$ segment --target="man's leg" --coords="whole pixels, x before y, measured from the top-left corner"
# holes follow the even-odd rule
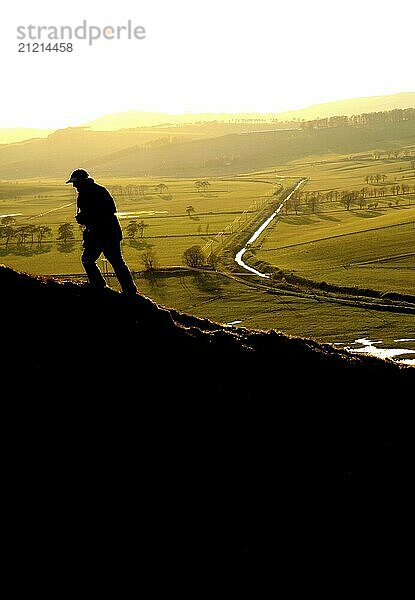
[[[102,288],[106,287],[106,283],[96,263],[102,251],[99,242],[92,240],[84,240],[84,248],[81,260],[89,281],[91,285],[98,288]]]
[[[131,294],[137,293],[137,289],[130,271],[122,256],[121,249],[121,242],[115,241],[104,245],[106,246],[102,249],[105,256],[112,266],[119,282],[124,293]]]

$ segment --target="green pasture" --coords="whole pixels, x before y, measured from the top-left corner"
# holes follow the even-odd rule
[[[127,178],[105,179],[96,180],[111,189],[117,204],[120,221],[124,232],[123,252],[132,270],[143,270],[141,258],[143,252],[150,249],[155,252],[159,266],[183,265],[182,253],[192,245],[203,246],[213,239],[245,211],[253,210],[255,202],[267,200],[277,184],[270,183],[232,180],[211,179],[206,191],[198,192],[194,180],[170,179],[135,179]],[[34,181],[4,182],[0,184],[0,216],[14,215],[16,226],[28,224],[50,226],[53,234],[39,244],[29,239],[19,247],[13,239],[6,248],[5,242],[0,245],[0,257],[3,263],[16,269],[37,274],[65,274],[82,272],[80,261],[82,230],[74,220],[76,196],[72,187],[54,179],[42,182]],[[75,239],[65,245],[57,241],[59,226],[64,223],[73,223]],[[131,219],[144,223],[143,235],[138,234],[133,240],[128,237],[127,228]],[[147,186],[143,195],[136,190],[126,194],[127,186]],[[155,188],[162,181],[168,188],[159,194]]]
[[[284,177],[308,177],[309,179],[306,189],[310,191],[327,191],[335,189],[342,189],[359,190],[366,186],[377,190],[390,187],[392,185],[406,183],[415,186],[415,170],[412,165],[415,158],[415,146],[407,149],[413,154],[407,158],[389,159],[374,159],[371,153],[354,155],[338,155],[332,154],[315,156],[311,156],[304,160],[295,160],[275,169],[275,173]],[[366,181],[366,177],[377,174],[386,175],[383,180],[372,185]]]
[[[360,190],[365,187],[377,196],[367,199],[367,203],[377,203],[376,207],[359,209],[354,204],[349,212],[340,203],[320,202],[315,215],[303,204],[297,216],[292,209],[288,215],[282,213],[258,240],[252,249],[256,258],[278,267],[317,281],[415,294],[415,171],[413,166],[415,147],[409,147],[411,157],[394,159],[374,159],[372,153],[349,155],[338,155],[331,153],[299,159],[257,174],[257,178],[274,176],[308,177],[307,183],[302,190],[325,193],[332,190]],[[248,319],[260,326],[267,321],[270,327],[277,326],[286,333],[309,336],[320,341],[337,340],[341,344],[345,337],[379,339],[396,347],[394,339],[415,337],[415,318],[402,314],[380,314],[374,311],[315,302],[283,298],[284,302],[292,303],[296,310],[288,310],[288,304],[280,306],[281,321],[276,322],[274,318],[278,313],[264,305],[264,310]],[[410,185],[410,194],[394,196],[390,192],[391,185]],[[372,184],[365,179],[376,174],[383,176],[381,180]],[[413,348],[413,340],[402,344]]]
[[[378,194],[366,199],[366,206],[361,209],[354,204],[348,210],[338,201],[322,201],[318,203],[314,215],[304,199],[297,213],[291,209],[287,214],[284,210],[251,248],[255,258],[279,268],[313,280],[342,285],[372,288],[376,290],[415,294],[415,173],[413,167],[413,159],[375,160],[369,154],[365,156],[349,157],[330,156],[305,162],[297,161],[276,170],[279,175],[292,176],[295,172],[308,178],[307,184],[302,188],[303,192],[327,192],[331,190],[359,190],[364,187]],[[409,193],[394,195],[390,193],[390,186],[403,182],[409,186]],[[386,175],[384,184],[370,184],[365,181],[366,176],[377,173]],[[381,186],[385,186],[385,195],[378,196]]]
[[[202,318],[207,318],[224,325],[236,322],[234,326],[260,330],[272,329],[288,335],[303,337],[325,343],[347,345],[362,337],[374,340],[382,340],[386,347],[401,347],[414,348],[413,342],[401,342],[397,344],[395,340],[415,337],[415,316],[401,313],[382,312],[355,307],[328,303],[312,299],[305,299],[262,292],[220,275],[197,273],[193,275],[145,277],[136,280],[140,291],[160,304]],[[116,286],[116,281],[110,284]]]
[[[267,243],[264,243],[261,250],[255,253],[256,257],[282,269],[291,271],[300,276],[319,281],[341,285],[375,289],[385,292],[394,292],[414,294],[415,288],[415,254],[414,245],[415,227],[414,222],[408,224],[370,230],[359,233],[326,238],[282,248],[277,251],[270,248],[266,249]],[[415,206],[411,213],[415,220]]]
[[[183,265],[182,253],[193,244],[203,246],[213,240],[244,212],[257,210],[255,202],[268,200],[280,181],[287,187],[301,177],[309,178],[302,191],[359,190],[365,186],[377,190],[377,196],[366,201],[378,203],[376,208],[352,206],[348,211],[337,201],[320,201],[314,215],[304,201],[297,212],[281,213],[258,239],[251,249],[256,258],[277,267],[317,281],[414,294],[415,176],[409,160],[374,160],[371,155],[345,156],[330,154],[296,161],[255,173],[246,173],[230,178],[209,178],[209,185],[205,192],[197,192],[194,179],[158,178],[97,178],[97,182],[109,187],[147,186],[145,193],[114,193],[124,234],[123,253],[131,269],[136,272],[139,290],[160,304],[224,324],[240,321],[237,326],[258,329],[271,329],[328,343],[348,344],[361,337],[380,339],[393,345],[394,339],[415,337],[415,319],[412,315],[388,313],[266,293],[216,274],[143,276],[142,253],[151,248],[155,253],[160,267]],[[15,214],[16,225],[29,223],[47,225],[52,228],[52,237],[39,244],[27,242],[19,248],[12,240],[7,249],[2,239],[0,250],[0,262],[15,269],[36,274],[55,274],[84,273],[80,262],[82,229],[74,222],[74,190],[61,181],[49,179],[0,182],[0,215]],[[74,223],[75,240],[64,245],[56,240],[59,225],[66,222]],[[127,224],[133,219],[144,222],[143,236],[129,239],[126,233]],[[410,185],[411,193],[395,196],[387,189],[398,181]],[[372,186],[365,182],[365,176],[384,173],[384,182]],[[155,188],[162,181],[168,188],[159,194]],[[378,189],[385,186],[385,196],[378,195]],[[117,289],[117,280],[110,278],[110,285]]]

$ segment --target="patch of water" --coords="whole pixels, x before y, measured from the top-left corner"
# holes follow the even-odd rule
[[[338,344],[338,343],[332,345],[340,346],[346,350],[353,353],[358,353],[367,354],[384,359],[389,358],[400,363],[415,366],[415,358],[401,358],[406,355],[411,355],[415,357],[415,348],[410,348],[390,347],[390,342],[387,347],[378,347],[385,343],[381,340],[376,340],[376,341],[365,338],[359,338],[349,345]],[[400,338],[392,341],[395,343],[410,342],[415,342],[415,338]]]
[[[306,182],[306,179],[302,179],[284,200],[272,214],[271,216],[266,219],[250,238],[243,248],[237,253],[235,257],[235,261],[242,267],[247,270],[263,278],[267,278],[271,277],[268,274],[262,273],[252,267],[248,266],[243,260],[243,255],[251,245],[262,233],[268,226],[272,221],[280,212],[284,205],[291,197],[295,192],[298,189]]]

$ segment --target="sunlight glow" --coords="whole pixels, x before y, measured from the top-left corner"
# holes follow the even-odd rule
[[[158,111],[174,113],[229,112],[280,112],[340,99],[414,91],[412,33],[414,11],[412,0],[396,0],[393,4],[374,1],[283,0],[220,0],[212,0],[202,6],[192,0],[144,0],[140,2],[129,0],[110,4],[73,0],[69,5],[48,0],[34,3],[30,0],[17,0],[9,4],[0,24],[0,45],[3,81],[6,85],[1,98],[0,127],[59,128],[80,125],[107,114],[128,111]],[[48,27],[79,27],[84,22],[107,33],[91,43],[73,38],[73,52],[18,52],[17,27],[37,26]],[[145,39],[134,39],[133,32],[121,31],[119,40],[111,33],[128,23],[145,28]]]

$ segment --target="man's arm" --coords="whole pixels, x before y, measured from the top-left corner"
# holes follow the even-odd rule
[[[82,225],[86,225],[87,224],[86,221],[85,216],[78,208],[78,211],[75,216],[75,220],[76,220],[78,224]]]

